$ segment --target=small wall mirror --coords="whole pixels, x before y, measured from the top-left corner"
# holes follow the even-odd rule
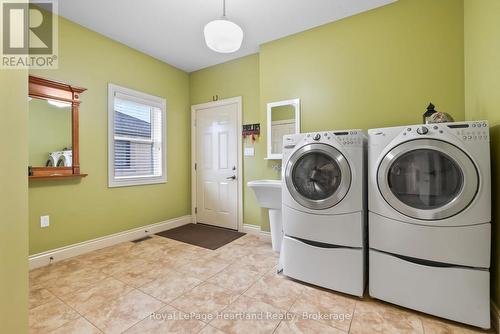
[[[292,99],[290,100],[280,101],[267,104],[267,159],[282,159],[282,153],[283,137],[286,135],[300,133],[300,99]]]
[[[30,180],[41,179],[72,178],[87,176],[80,173],[79,154],[79,134],[78,123],[80,96],[86,89],[34,76],[29,76],[29,83],[29,166],[28,175]]]

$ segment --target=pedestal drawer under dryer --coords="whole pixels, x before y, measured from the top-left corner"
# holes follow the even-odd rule
[[[433,265],[427,265],[389,254],[369,249],[369,292],[370,296],[399,305],[434,315],[483,328],[490,328],[489,271],[484,269],[476,269],[464,267],[450,266],[437,264]]]

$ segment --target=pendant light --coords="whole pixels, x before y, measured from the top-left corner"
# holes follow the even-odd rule
[[[241,46],[243,38],[243,30],[234,22],[227,20],[226,15],[226,11],[225,0],[223,0],[223,14],[222,18],[214,20],[206,24],[204,28],[204,35],[207,46],[213,51],[221,53],[230,53],[238,51]]]

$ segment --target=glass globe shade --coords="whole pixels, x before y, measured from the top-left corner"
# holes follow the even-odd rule
[[[221,53],[231,53],[240,49],[243,38],[243,30],[235,23],[225,19],[219,19],[207,23],[204,28],[204,33],[206,44],[212,50]]]

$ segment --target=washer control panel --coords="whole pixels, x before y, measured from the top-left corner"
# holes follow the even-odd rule
[[[284,136],[284,148],[286,149],[293,148],[301,142],[304,143],[314,143],[312,142],[327,143],[333,141],[343,146],[353,147],[355,146],[359,147],[364,145],[366,140],[366,136],[361,129],[355,129],[351,130],[329,131],[306,133],[294,135]]]
[[[323,141],[335,140],[339,143],[344,146],[358,146],[363,145],[364,137],[362,130],[346,130],[344,131],[325,132],[309,133],[305,135],[304,141],[316,141],[325,140]]]
[[[333,132],[333,134],[341,144],[346,146],[361,145],[363,144],[363,135],[361,131],[357,130],[349,130],[351,131],[347,131]]]

